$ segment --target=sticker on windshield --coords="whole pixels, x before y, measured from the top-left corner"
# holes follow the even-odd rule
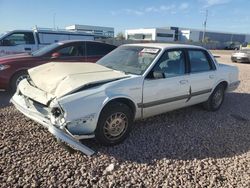
[[[140,52],[145,53],[151,53],[156,54],[159,50],[160,49],[150,48],[145,48]]]

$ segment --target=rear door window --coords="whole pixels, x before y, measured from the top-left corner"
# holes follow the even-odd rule
[[[212,70],[213,69],[211,65],[210,61],[204,51],[200,50],[188,50],[188,55],[190,62],[190,69],[191,73],[203,72]]]
[[[103,56],[110,52],[114,49],[115,49],[115,47],[111,45],[99,43],[91,42],[86,42],[86,50],[87,56]]]

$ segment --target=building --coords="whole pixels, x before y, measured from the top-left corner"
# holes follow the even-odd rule
[[[68,26],[65,28],[66,30],[79,31],[85,32],[91,34],[92,34],[96,37],[94,38],[113,38],[114,36],[114,28],[110,27],[95,26],[85,25],[80,25],[76,24],[74,25]]]
[[[203,38],[203,32],[202,30],[186,28],[174,27],[164,27],[162,28],[137,29],[125,30],[125,35],[126,39],[137,40],[159,41],[165,41],[169,42],[173,41],[190,42],[201,42]],[[246,42],[250,42],[250,34],[244,34],[236,33],[224,32],[210,31],[206,31],[205,33],[205,37],[206,41],[215,42],[226,45],[230,43],[239,43],[241,44]]]
[[[245,34],[226,32],[210,31],[206,31],[204,36],[205,40],[213,42],[226,43],[239,43],[250,42],[250,34]],[[195,29],[180,29],[180,41],[190,41],[197,42],[202,41],[203,37],[203,31]]]
[[[138,40],[143,41],[141,40],[148,41],[167,41],[165,42],[174,41],[175,39],[175,31],[170,29],[154,28],[150,29],[139,29],[125,30],[125,38],[128,40]]]

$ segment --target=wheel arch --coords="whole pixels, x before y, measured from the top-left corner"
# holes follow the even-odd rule
[[[137,108],[136,110],[136,107],[135,102],[131,99],[127,97],[121,96],[113,98],[112,98],[104,102],[104,104],[99,114],[99,117],[101,113],[102,113],[105,108],[106,107],[111,104],[116,102],[121,103],[126,105],[132,110],[133,114],[133,118],[135,118]]]
[[[221,80],[216,83],[214,88],[213,89],[214,92],[214,89],[220,85],[224,85],[222,86],[226,89],[224,90],[227,90],[229,84],[228,81],[224,80]]]
[[[14,72],[9,79],[9,81],[8,88],[11,89],[11,85],[13,80],[16,75],[22,72],[27,72],[28,70],[28,68],[21,68],[23,69],[19,69]]]

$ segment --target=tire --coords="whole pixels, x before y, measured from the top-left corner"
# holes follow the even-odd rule
[[[126,105],[122,103],[117,102],[113,102],[113,103],[107,105],[102,111],[99,118],[95,132],[95,137],[96,139],[101,145],[110,146],[118,144],[124,141],[128,136],[132,129],[133,123],[133,114],[131,109]]]
[[[224,100],[225,92],[225,86],[222,84],[218,85],[214,90],[213,93],[212,93],[207,101],[203,103],[203,106],[206,110],[211,111],[215,111],[219,110],[219,109],[221,106]]]
[[[28,75],[27,71],[20,71],[16,73],[12,78],[10,84],[10,90],[13,92],[15,92],[17,88],[17,86],[22,79],[24,79],[28,77]]]

